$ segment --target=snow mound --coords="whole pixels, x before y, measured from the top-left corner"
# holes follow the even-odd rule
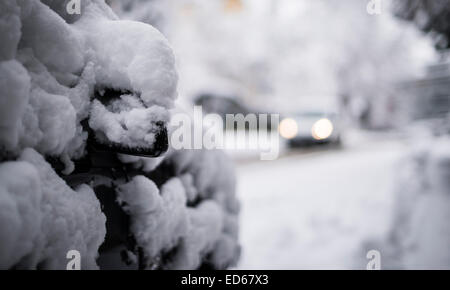
[[[216,269],[223,269],[235,264],[240,254],[240,248],[238,244],[238,216],[239,208],[235,195],[233,171],[224,155],[217,151],[174,151],[169,153],[158,167],[152,172],[165,171],[166,175],[171,164],[174,177],[167,179],[159,188],[152,180],[144,176],[137,176],[127,183],[117,187],[118,200],[125,210],[131,217],[132,224],[131,229],[138,246],[144,250],[147,268],[166,269],[196,269],[202,266],[210,267]],[[135,161],[142,166],[142,158]]]
[[[99,135],[113,138],[112,142],[121,142],[130,146],[153,146],[155,131],[161,126],[156,126],[157,121],[164,124],[169,116],[167,109],[171,108],[176,97],[177,76],[173,53],[166,39],[155,29],[149,25],[131,21],[120,21],[103,1],[82,1],[82,16],[70,16],[65,11],[66,1],[13,1],[9,0],[1,2],[0,25],[0,36],[3,42],[0,52],[0,76],[2,113],[0,119],[0,147],[16,156],[26,147],[32,147],[44,155],[78,158],[83,155],[87,137],[81,121],[91,116],[91,124]],[[97,102],[93,102],[96,92],[106,89],[130,92],[141,101],[141,108],[129,111],[114,117]],[[110,120],[115,120],[111,125],[106,125]],[[119,133],[125,136],[118,138]]]
[[[0,62],[0,91],[2,92],[0,95],[0,143],[4,149],[11,151],[15,149],[18,144],[19,138],[19,132],[22,122],[21,117],[25,111],[29,99],[30,79],[24,67],[20,63],[15,60]]]
[[[0,164],[0,258],[0,268],[7,269],[13,267],[23,269],[65,269],[67,262],[66,255],[69,250],[78,250],[81,254],[82,269],[97,269],[96,260],[98,249],[105,237],[105,217],[101,211],[99,202],[91,188],[86,185],[81,186],[74,191],[61,180],[41,155],[32,149],[25,149],[18,161],[7,162]]]
[[[93,188],[102,178],[87,184],[69,186],[61,177],[77,173],[75,163],[93,153],[85,148],[92,132],[97,141],[132,147],[153,147],[159,132],[167,123],[176,97],[178,80],[173,52],[167,40],[152,26],[140,22],[119,20],[104,0],[81,0],[82,15],[69,15],[65,8],[69,0],[2,0],[0,4],[0,114],[0,269],[65,269],[68,261],[66,255],[70,249],[80,251],[82,269],[96,269],[100,245],[104,242],[106,230],[106,218]],[[147,262],[148,268],[193,269],[206,265],[215,268],[225,268],[236,262],[240,251],[237,239],[237,216],[239,209],[235,194],[233,170],[219,152],[194,152],[185,151],[170,153],[155,159],[118,154],[118,158],[135,177],[127,182],[119,178],[105,182],[105,186],[116,186],[120,204],[132,219],[131,230]],[[59,161],[66,167],[61,170],[57,165]],[[136,252],[135,260],[142,257]]]
[[[36,0],[26,1],[26,5],[22,0],[22,27],[21,46],[31,48],[38,59],[47,67],[53,71],[73,73],[80,72],[84,65],[84,55],[81,40],[74,29],[63,19],[47,6]]]
[[[152,146],[157,123],[167,122],[169,114],[167,109],[171,107],[176,96],[177,77],[171,48],[162,35],[149,25],[128,21],[120,21],[103,0],[82,0],[82,15],[68,15],[65,8],[68,1],[44,0],[5,0],[0,2],[0,91],[0,209],[0,268],[45,268],[64,269],[67,263],[66,254],[68,250],[74,249],[81,252],[82,268],[97,268],[96,261],[99,247],[105,237],[105,218],[100,209],[100,204],[90,186],[84,185],[72,189],[61,179],[45,159],[51,157],[61,160],[67,166],[65,174],[73,170],[72,160],[84,157],[89,122],[106,136],[120,143]],[[114,115],[95,99],[98,90],[117,89],[131,91],[135,97],[140,99],[140,106]]]
[[[450,217],[450,195],[448,189],[450,185],[450,137],[439,137],[420,145],[405,159],[404,168],[401,172],[397,189],[395,219],[392,226],[390,244],[391,250],[395,255],[399,255],[400,265],[389,265],[387,267],[413,269],[450,269],[450,228],[448,224]]]
[[[132,147],[135,146],[146,148],[155,143],[157,134],[159,133],[160,128],[157,124],[161,122],[167,122],[168,118],[167,110],[159,106],[155,106],[148,108],[137,107],[128,109],[122,109],[115,112],[110,110],[97,100],[94,100],[91,109],[91,116],[89,122],[90,127],[96,131],[103,132],[106,136],[106,140],[101,140],[103,135],[97,134],[96,138],[105,143],[109,141]]]
[[[0,39],[2,40],[2,44],[0,47],[0,61],[10,60],[15,58],[17,48],[20,38],[21,23],[20,18],[20,8],[16,5],[15,0],[5,0],[0,2]]]
[[[187,227],[186,223],[187,217],[185,206],[186,198],[181,184],[177,178],[169,181],[161,188],[161,193],[152,181],[143,176],[137,176],[130,182],[119,187],[118,190],[119,202],[123,204],[125,209],[130,215],[132,219],[132,224],[131,229],[135,236],[139,245],[144,248],[146,255],[151,259],[155,259],[161,252],[169,250],[175,246],[180,238],[186,234]]]
[[[121,90],[128,90],[138,93],[147,106],[158,105],[168,108],[173,107],[173,101],[176,95],[177,74],[175,68],[175,61],[173,53],[166,39],[155,29],[149,25],[133,21],[117,21],[101,18],[92,11],[86,11],[83,17],[74,25],[85,35],[87,49],[94,52],[96,77],[98,85]]]

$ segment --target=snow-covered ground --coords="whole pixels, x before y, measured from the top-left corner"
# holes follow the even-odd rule
[[[366,248],[369,241],[385,239],[388,234],[393,216],[394,195],[393,190],[395,173],[399,159],[406,147],[404,143],[391,137],[352,135],[348,139],[348,144],[342,149],[308,153],[288,154],[275,161],[240,162],[237,167],[238,185],[238,193],[242,203],[241,228],[242,257],[238,268],[246,269],[365,269],[367,264],[366,255]]]

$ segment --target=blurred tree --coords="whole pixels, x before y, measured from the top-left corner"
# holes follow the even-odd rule
[[[429,40],[408,23],[402,23],[390,13],[374,16],[369,15],[366,9],[367,1],[355,0],[336,1],[332,0],[209,0],[108,0],[114,8],[119,6],[121,16],[150,23],[161,29],[170,41],[177,56],[180,78],[179,86],[180,98],[190,101],[204,93],[227,96],[236,96],[250,106],[263,110],[303,110],[335,103],[337,96],[342,96],[338,100],[352,112],[347,114],[353,119],[366,119],[371,110],[369,123],[378,123],[392,121],[386,108],[391,108],[389,97],[392,84],[420,73],[421,65],[435,53]]]
[[[414,22],[423,32],[431,32],[436,42],[436,47],[439,49],[446,49],[450,48],[450,0],[396,0],[393,5],[394,13],[397,16],[403,19]]]
[[[413,27],[400,21],[388,12],[373,17],[366,11],[367,1],[356,0],[336,1],[331,0],[311,1],[284,0],[278,2],[278,13],[273,21],[272,28],[274,37],[270,44],[276,50],[273,64],[275,89],[286,105],[292,108],[296,106],[301,109],[329,103],[332,102],[327,97],[336,97],[349,121],[373,128],[388,127],[395,123],[392,112],[395,108],[392,100],[394,83],[420,74],[423,63],[433,56],[434,51],[428,39],[422,35]],[[296,7],[295,4],[302,2],[303,6]]]
[[[166,33],[167,27],[167,10],[169,10],[169,1],[163,0],[106,0],[106,2],[119,17],[125,19],[131,19],[139,21],[150,24],[156,28],[165,35]]]

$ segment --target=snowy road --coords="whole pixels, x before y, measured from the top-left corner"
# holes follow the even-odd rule
[[[406,148],[400,141],[373,140],[369,142],[360,142],[345,149],[285,156],[276,161],[257,161],[237,165],[238,193],[242,203],[241,224],[241,241],[243,249],[239,269],[365,269],[367,261],[365,255],[364,245],[370,240],[382,238],[388,229],[392,213],[393,195],[391,189],[398,158]]]

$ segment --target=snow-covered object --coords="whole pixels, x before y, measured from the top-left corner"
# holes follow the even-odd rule
[[[0,2],[0,39],[2,40],[2,44],[0,47],[0,61],[10,60],[15,58],[17,48],[20,38],[21,23],[20,16],[20,8],[16,5],[16,1],[12,0],[6,0]]]
[[[136,176],[128,183],[118,186],[118,200],[131,217],[132,223],[131,230],[136,240],[138,246],[143,248],[145,255],[147,268],[153,267],[165,269],[195,269],[203,265],[219,269],[225,268],[236,263],[240,253],[240,248],[238,244],[238,223],[237,216],[239,208],[235,195],[233,170],[222,153],[215,151],[177,151],[171,153],[161,165],[172,164],[175,177],[170,178],[159,189],[152,180],[144,176]],[[157,167],[155,171],[161,170]]]
[[[80,122],[91,114],[94,119],[91,123],[101,136],[113,137],[115,141],[131,146],[142,146],[144,142],[151,148],[153,135],[156,128],[154,120],[165,122],[168,118],[168,109],[172,107],[176,94],[177,75],[172,51],[166,39],[155,29],[147,24],[130,21],[120,21],[103,1],[82,1],[83,10],[81,16],[74,17],[65,13],[65,6],[61,6],[65,1],[16,1],[8,0],[1,3],[0,35],[2,39],[2,47],[0,51],[1,95],[2,113],[0,119],[0,133],[1,147],[18,155],[23,148],[32,147],[45,155],[79,157],[83,152],[87,133],[81,128]],[[112,89],[131,92],[142,101],[141,110],[132,110],[124,116],[114,116],[115,122],[106,126],[111,114],[101,108],[98,103],[92,106],[94,91]],[[123,128],[120,133],[125,137],[117,138],[117,129],[119,125]],[[144,136],[142,140],[135,137],[138,133]],[[138,126],[135,121],[142,121]]]
[[[24,67],[20,63],[15,60],[10,60],[6,61],[0,62],[0,73],[1,77],[0,82],[0,89],[1,93],[0,98],[0,142],[6,149],[13,150],[18,145],[19,137],[19,130],[22,124],[21,117],[25,111],[29,99],[30,79]]]
[[[392,228],[390,242],[391,250],[400,262],[396,261],[396,265],[388,265],[386,267],[414,269],[450,269],[450,227],[448,222],[450,218],[450,139],[446,137],[439,137],[416,148],[412,154],[402,163],[403,167],[400,174],[397,190],[397,201],[395,210],[396,214]]]
[[[173,53],[166,39],[155,29],[148,24],[132,21],[108,19],[94,10],[86,10],[82,18],[73,25],[85,36],[86,48],[93,52],[94,56],[96,78],[98,85],[121,90],[128,90],[140,94],[140,97],[147,106],[158,105],[168,108],[172,107],[176,92],[177,74],[175,68]]]
[[[156,124],[159,122],[167,122],[168,118],[168,111],[159,106],[154,106],[150,108],[138,107],[126,108],[128,109],[121,108],[114,113],[97,100],[93,101],[89,124],[92,129],[103,132],[106,137],[105,144],[109,141],[125,145],[143,147],[148,147],[148,144],[154,144],[156,141],[156,136],[160,129]],[[97,139],[101,140],[103,135],[98,135]]]
[[[176,96],[177,74],[172,51],[166,39],[150,25],[133,21],[120,20],[103,0],[81,0],[81,15],[69,15],[65,7],[70,0],[1,0],[0,5],[0,200],[0,268],[53,269],[65,269],[68,261],[66,256],[69,250],[80,251],[82,269],[96,269],[100,246],[108,236],[105,225],[110,217],[103,214],[104,207],[94,193],[96,185],[117,186],[118,200],[132,220],[131,231],[149,263],[157,262],[159,268],[197,268],[205,263],[218,269],[234,264],[239,254],[237,239],[237,222],[238,204],[234,195],[234,178],[232,170],[219,152],[173,152],[154,159],[118,154],[118,160],[131,171],[143,173],[126,182],[120,179],[108,180],[103,176],[88,184],[69,185],[60,177],[74,172],[76,161],[90,154],[86,149],[89,134],[93,132],[98,142],[110,142],[129,147],[152,147],[156,137],[157,130],[167,122]],[[58,161],[65,165],[65,170],[55,169]],[[133,257],[136,263],[141,257],[137,251]]]
[[[168,122],[168,111],[173,105],[176,94],[177,75],[173,53],[166,39],[155,29],[149,25],[133,21],[118,21],[99,14],[97,10],[86,10],[83,17],[73,25],[83,33],[86,47],[89,52],[93,52],[91,56],[95,64],[94,68],[98,89],[105,88],[131,92],[143,102],[139,107],[134,106],[129,110],[122,110],[118,113],[109,112],[100,102],[94,102],[91,112],[90,124],[91,128],[102,133],[96,136],[102,141],[109,141],[132,147],[150,147],[155,141],[155,135],[159,129],[157,122]],[[105,134],[108,140],[101,140]],[[104,45],[109,43],[113,45]]]
[[[86,269],[97,269],[96,261],[98,249],[104,239],[105,233],[105,217],[101,211],[100,204],[91,188],[85,184],[74,190],[61,180],[41,155],[32,149],[25,149],[17,161],[5,162],[0,164],[0,269],[8,269],[12,267],[23,269],[65,269],[67,262],[66,254],[70,250],[78,250],[81,255],[81,268]]]

